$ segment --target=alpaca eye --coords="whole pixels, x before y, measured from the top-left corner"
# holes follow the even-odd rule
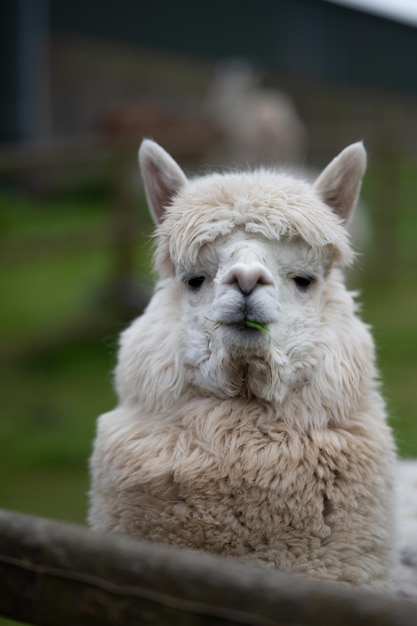
[[[305,276],[299,275],[301,276],[294,276],[293,279],[298,288],[302,291],[306,291],[311,284],[312,284],[314,280],[313,277],[309,276]]]
[[[187,285],[193,290],[198,290],[204,282],[205,278],[204,276],[195,276],[188,278],[186,281]]]

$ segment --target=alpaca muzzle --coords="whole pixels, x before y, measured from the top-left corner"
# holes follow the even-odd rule
[[[248,264],[242,263],[237,263],[228,269],[222,279],[221,283],[223,284],[237,287],[241,294],[246,297],[252,294],[255,289],[265,286],[271,286],[275,283],[272,274],[265,266],[258,262]]]

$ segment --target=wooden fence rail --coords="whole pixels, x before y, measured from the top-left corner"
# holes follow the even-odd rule
[[[82,626],[145,625],[223,626],[234,624],[257,626],[342,626],[347,625],[416,626],[417,605],[407,601],[351,589],[334,584],[317,582],[256,566],[245,565],[219,557],[96,533],[82,527],[0,510],[0,614],[16,620],[47,626]]]

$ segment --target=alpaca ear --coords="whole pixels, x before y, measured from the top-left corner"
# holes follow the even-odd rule
[[[338,156],[334,158],[318,177],[314,184],[314,188],[323,201],[339,216],[344,223],[347,223],[352,212],[355,207],[358,198],[362,180],[366,167],[366,152],[362,142],[358,142],[349,146],[342,151]]]
[[[170,204],[173,198],[182,186],[187,182],[187,178],[182,170],[172,157],[154,141],[146,139],[142,141],[138,154],[139,164],[144,184],[147,199],[151,215],[156,225],[161,223],[164,219],[166,209]]]

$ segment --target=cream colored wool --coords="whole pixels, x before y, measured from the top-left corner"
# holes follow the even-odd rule
[[[372,338],[366,325],[359,319],[353,296],[345,289],[341,270],[353,257],[344,225],[356,203],[366,159],[362,144],[351,145],[332,161],[312,186],[285,173],[271,170],[211,175],[189,180],[171,157],[155,143],[145,140],[139,154],[150,209],[157,224],[156,266],[160,279],[148,308],[122,335],[115,378],[119,407],[99,418],[91,465],[91,502],[89,518],[93,528],[227,555],[317,577],[384,588],[393,564],[392,480],[395,452],[383,401],[378,389]],[[244,325],[247,319],[267,326],[267,333]]]

